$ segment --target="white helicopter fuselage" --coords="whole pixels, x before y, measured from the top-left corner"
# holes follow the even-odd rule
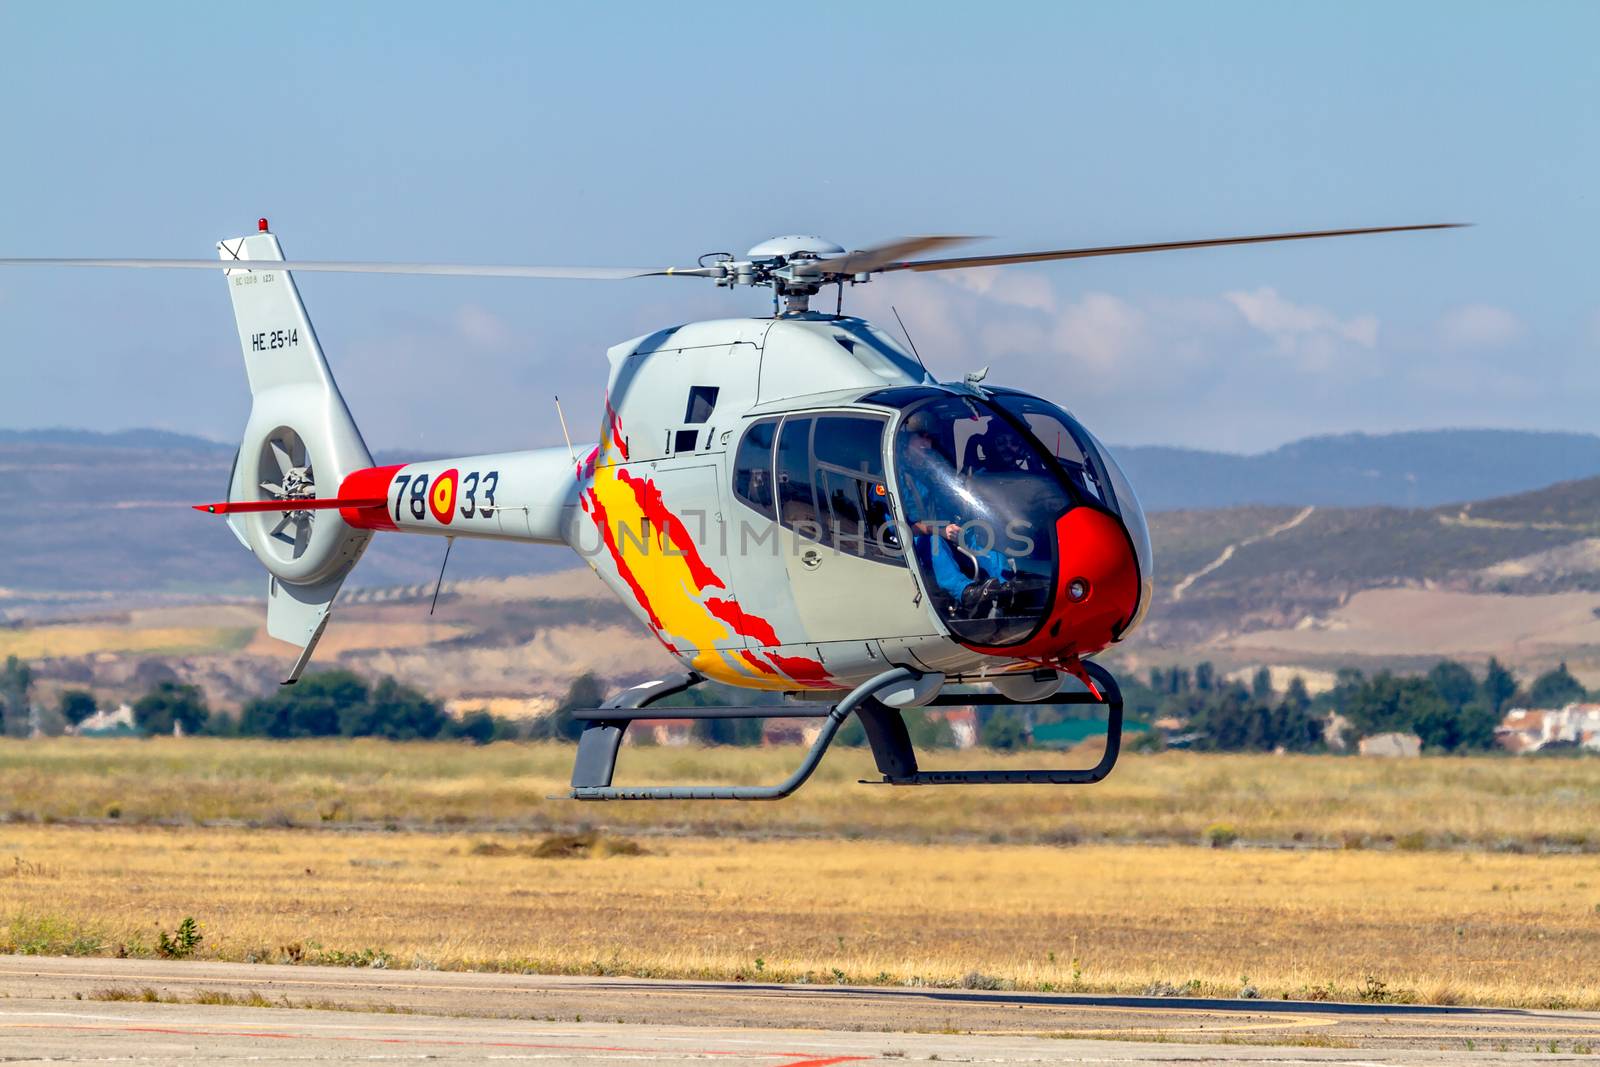
[[[793,317],[704,321],[652,333],[614,347],[599,443],[360,470],[345,478],[340,498],[386,499],[386,506],[346,509],[341,514],[351,527],[568,545],[573,548],[673,655],[698,674],[736,686],[780,690],[848,688],[894,664],[954,679],[1037,669],[1102,648],[1066,642],[1049,655],[1034,647],[1016,655],[954,636],[929,595],[929,577],[910,557],[907,542],[885,544],[862,524],[841,534],[839,518],[859,519],[861,496],[881,498],[881,516],[891,516],[897,495],[878,446],[833,463],[855,432],[884,441],[902,405],[874,399],[913,390],[956,395],[972,388],[940,386],[912,356],[862,319],[810,313]],[[781,455],[773,481],[785,502],[750,488],[762,471],[740,470],[739,447],[754,425],[816,424],[807,466],[816,483],[808,524]],[[1149,553],[1143,518],[1124,481],[1118,493],[1138,564],[1138,596],[1116,638],[1131,632],[1149,599]]]

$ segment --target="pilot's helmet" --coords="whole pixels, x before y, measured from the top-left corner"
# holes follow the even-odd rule
[[[913,436],[926,436],[936,440],[938,433],[937,421],[927,410],[921,410],[912,413],[905,421],[904,429],[907,434]]]

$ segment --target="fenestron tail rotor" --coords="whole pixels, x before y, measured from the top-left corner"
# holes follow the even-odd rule
[[[265,532],[271,550],[287,563],[303,556],[309,544],[314,522],[315,509],[301,507],[299,502],[316,500],[315,473],[306,443],[296,431],[287,427],[280,427],[267,437],[260,449],[258,488],[263,495],[257,499],[277,505],[275,516],[272,511],[263,512],[255,521],[270,524]]]
[[[1455,228],[1464,223],[1429,223],[1279,233],[939,258],[912,258],[922,254],[978,239],[969,236],[931,235],[895,238],[852,251],[818,236],[775,237],[752,248],[743,260],[724,253],[702,256],[698,265],[681,267],[621,267],[545,266],[307,260],[295,261],[243,259],[221,244],[222,259],[68,258],[0,258],[0,266],[65,266],[201,270],[323,272],[613,281],[652,277],[689,277],[711,279],[720,287],[767,286],[786,301],[785,310],[791,313],[805,311],[810,297],[826,285],[867,282],[875,274],[910,270],[918,272],[968,269],[1118,255]],[[267,233],[266,219],[261,219],[260,230]]]

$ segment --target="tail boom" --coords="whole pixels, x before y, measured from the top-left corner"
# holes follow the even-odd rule
[[[339,511],[344,524],[356,529],[519,541],[547,544],[570,544],[570,527],[581,487],[568,450],[560,447],[358,469],[341,482],[337,499],[351,502]]]

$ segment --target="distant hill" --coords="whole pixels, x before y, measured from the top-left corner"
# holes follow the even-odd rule
[[[266,575],[220,520],[194,512],[188,505],[221,499],[226,494],[234,446],[165,431],[136,430],[110,434],[71,430],[0,431],[0,511],[6,527],[0,542],[0,609],[4,609],[6,591],[124,594],[134,592],[262,592]],[[439,538],[378,537],[352,578],[352,585],[398,585],[431,582],[437,576],[445,545]],[[450,554],[449,577],[456,579],[544,571],[572,566],[571,552],[550,547],[462,540]]]
[[[1600,472],[1600,437],[1501,431],[1443,431],[1371,437],[1360,435],[1308,439],[1256,457],[1143,447],[1117,450],[1153,516],[1158,581],[1163,597],[1234,545],[1227,564],[1196,578],[1160,616],[1168,623],[1252,617],[1274,622],[1363,588],[1413,582],[1484,583],[1480,570],[1508,560],[1557,552],[1514,575],[1491,575],[1496,587],[1532,591],[1600,588],[1600,576],[1563,549],[1600,536],[1600,478],[1545,484],[1562,476]],[[0,560],[0,588],[28,592],[259,591],[263,574],[223,525],[185,506],[223,495],[234,449],[212,441],[157,430],[104,435],[74,430],[0,431],[0,512],[8,517]],[[431,583],[444,550],[436,538],[379,537],[351,581],[358,586]],[[489,577],[572,566],[571,553],[555,548],[461,540],[451,555],[450,578]],[[1292,528],[1265,538],[1309,503],[1318,508]],[[1423,508],[1392,507],[1396,494],[1428,501]],[[1442,502],[1483,498],[1467,506]]]
[[[1427,507],[1515,494],[1558,483],[1600,475],[1600,436],[1582,433],[1468,429],[1406,432],[1380,435],[1352,434],[1311,437],[1263,453],[1250,455],[1160,446],[1112,446],[1147,511],[1295,505]],[[222,455],[231,462],[233,445],[163,430],[135,429],[106,434],[79,429],[0,430],[0,449],[10,454],[33,445],[112,449],[173,449],[179,452]],[[381,462],[396,462],[427,456],[379,452]]]
[[[1600,436],[1579,433],[1496,430],[1437,430],[1376,435],[1352,434],[1307,438],[1258,455],[1241,455],[1155,446],[1112,447],[1148,511],[1249,505],[1297,505],[1426,507],[1518,493],[1559,482],[1600,475]]]
[[[0,429],[0,445],[57,445],[108,448],[176,448],[188,451],[211,451],[226,452],[231,456],[234,446],[192,435],[154,429],[135,429],[105,433],[97,431],[65,428],[50,428],[34,430],[14,430]]]
[[[1412,509],[1388,507],[1254,507],[1166,512],[1152,516],[1158,598],[1147,638],[1174,644],[1204,640],[1223,632],[1291,627],[1338,607],[1363,590],[1403,588],[1528,595],[1600,591],[1600,476],[1478,502]]]

